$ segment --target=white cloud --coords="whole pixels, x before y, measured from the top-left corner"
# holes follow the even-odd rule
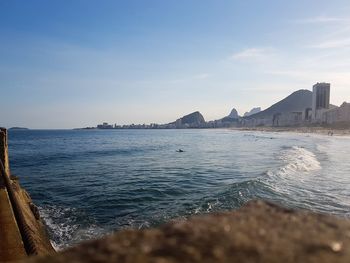
[[[265,58],[268,54],[269,53],[266,49],[258,48],[248,48],[236,53],[231,56],[231,59],[240,60],[245,60],[258,59]]]
[[[350,38],[343,38],[339,39],[336,39],[325,41],[315,44],[309,46],[310,48],[325,49],[343,48],[350,47]]]
[[[319,16],[315,17],[300,19],[292,21],[299,24],[321,24],[338,23],[346,23],[350,22],[350,18],[338,17]]]

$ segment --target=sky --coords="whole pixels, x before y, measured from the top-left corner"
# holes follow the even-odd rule
[[[312,89],[312,85],[318,82],[331,82],[331,102],[337,105],[350,100],[350,0],[295,0],[291,1],[271,0],[127,0],[123,1],[94,0],[0,0],[0,126],[10,127],[19,126],[40,129],[70,128],[92,126],[102,122],[122,124],[141,123],[167,123],[194,111],[200,111],[208,121],[227,116],[233,107],[242,115],[254,107],[266,108],[298,89]]]

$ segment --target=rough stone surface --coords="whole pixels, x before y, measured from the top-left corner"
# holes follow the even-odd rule
[[[186,221],[173,222],[156,229],[142,230],[125,230],[100,240],[85,243],[53,256],[38,258],[33,258],[28,262],[65,262],[155,262],[239,262],[313,262],[317,263],[342,262],[350,262],[350,221],[304,211],[293,211],[259,201],[252,201],[238,211],[194,217]]]

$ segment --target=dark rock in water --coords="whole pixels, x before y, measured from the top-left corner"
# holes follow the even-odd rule
[[[350,221],[329,216],[303,211],[295,211],[259,201],[252,201],[237,211],[199,216],[191,218],[187,221],[175,221],[156,229],[142,230],[125,230],[100,240],[88,242],[49,257],[31,259],[29,262],[49,262],[56,263],[80,262],[84,263],[95,262],[225,262],[286,262],[313,262],[318,263],[341,262],[350,262]]]

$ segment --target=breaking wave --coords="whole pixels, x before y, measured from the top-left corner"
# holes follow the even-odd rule
[[[308,149],[298,146],[294,146],[290,147],[284,147],[282,151],[278,154],[276,158],[279,164],[279,167],[267,171],[264,177],[260,178],[263,188],[261,195],[266,199],[271,198],[279,203],[287,205],[292,204],[295,206],[310,208],[306,206],[307,202],[301,203],[300,200],[304,199],[304,200],[312,198],[315,195],[313,186],[315,181],[314,176],[319,175],[322,168],[320,163],[315,154]]]
[[[87,240],[101,236],[107,232],[99,227],[83,213],[73,208],[65,207],[61,207],[54,205],[39,206],[39,210],[41,217],[46,225],[52,246],[57,250],[60,250],[82,241]]]
[[[273,176],[284,176],[293,175],[297,173],[308,173],[314,171],[321,170],[321,165],[317,158],[315,154],[308,150],[302,147],[297,146],[293,146],[282,151],[278,158],[280,160],[283,162],[283,166],[275,170],[269,170],[266,175]]]

